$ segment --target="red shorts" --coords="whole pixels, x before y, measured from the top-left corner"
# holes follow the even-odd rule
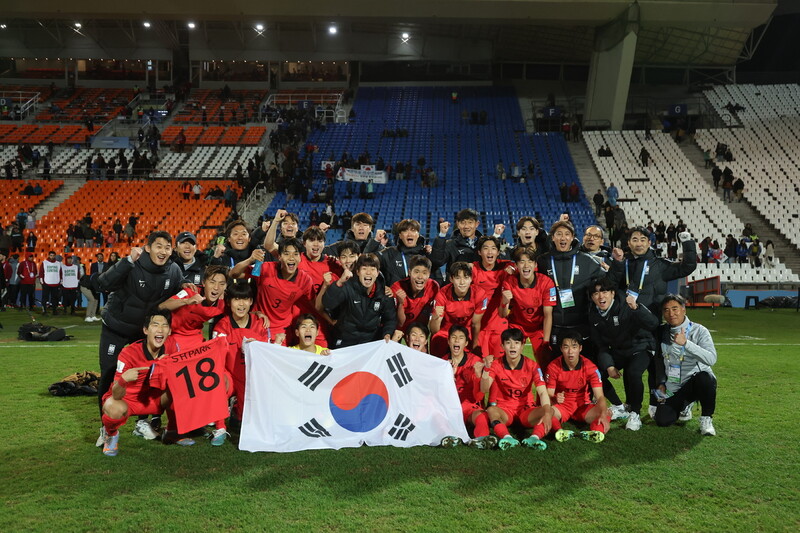
[[[585,417],[589,410],[593,408],[595,404],[589,404],[579,405],[572,403],[566,403],[562,404],[554,404],[553,407],[558,410],[561,415],[561,423],[571,420],[581,422],[585,422]]]
[[[483,408],[479,402],[466,401],[462,401],[461,405],[464,422],[471,422],[471,416],[477,411],[482,411]]]
[[[528,420],[531,412],[539,406],[520,405],[512,404],[498,404],[496,407],[504,412],[507,417],[507,421],[505,425],[512,425],[515,421],[520,423],[523,427],[532,427]]]
[[[164,410],[161,404],[161,398],[164,391],[158,391],[146,396],[138,396],[129,398],[127,395],[122,400],[127,404],[128,416],[149,415],[160,415]],[[112,396],[110,389],[103,397],[103,403]]]

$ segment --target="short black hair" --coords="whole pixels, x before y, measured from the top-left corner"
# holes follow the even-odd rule
[[[172,236],[168,232],[164,231],[155,231],[150,233],[147,239],[147,245],[152,245],[158,238],[162,238],[168,242],[171,246],[173,241]]]
[[[479,221],[479,213],[474,209],[470,208],[466,208],[459,211],[458,212],[455,217],[455,221],[458,222],[465,220],[472,220]]]
[[[662,298],[660,306],[662,309],[668,303],[672,301],[679,303],[682,307],[686,307],[686,300],[681,295],[671,293],[666,295]]]
[[[409,272],[418,266],[422,266],[426,268],[430,272],[432,269],[432,263],[430,259],[424,256],[420,255],[413,255],[408,261],[408,270]]]
[[[572,340],[576,342],[580,345],[583,345],[583,338],[579,331],[572,329],[571,330],[567,330],[561,333],[558,338],[558,346],[560,346],[567,340]]]
[[[451,278],[455,277],[457,274],[462,273],[467,277],[472,278],[472,265],[469,263],[463,261],[459,261],[452,264],[449,269],[448,273]]]
[[[337,256],[341,256],[345,251],[350,251],[360,256],[361,252],[360,246],[353,240],[343,240],[338,244],[337,251]]]
[[[303,313],[305,314],[300,314],[294,322],[294,328],[297,329],[304,320],[311,320],[319,329],[319,321],[313,314],[309,313]]]
[[[288,238],[282,240],[278,245],[278,254],[281,255],[289,247],[293,247],[299,252],[303,251],[303,246],[299,239],[295,238]]]
[[[159,309],[161,310],[156,310],[146,316],[144,322],[145,329],[151,322],[153,318],[157,316],[161,316],[165,318],[168,324],[171,326],[172,313],[166,309]]]
[[[588,285],[587,290],[589,297],[597,292],[606,291],[610,291],[614,292],[617,288],[613,281],[607,275],[602,277],[598,277],[592,280],[590,284]]]
[[[448,338],[457,332],[462,332],[468,340],[470,337],[469,330],[464,326],[459,324],[455,324],[449,328],[448,333]]]
[[[523,332],[518,328],[508,328],[501,333],[501,343],[510,340],[524,342],[525,336]]]
[[[230,301],[234,299],[249,299],[254,300],[252,288],[249,282],[244,280],[240,280],[228,284],[225,293],[225,300]]]
[[[425,323],[421,322],[415,322],[407,326],[406,333],[406,337],[412,329],[416,328],[421,330],[426,338],[430,336],[430,331],[428,327]]]

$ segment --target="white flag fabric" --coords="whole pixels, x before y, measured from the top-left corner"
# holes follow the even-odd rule
[[[246,393],[239,448],[248,451],[290,452],[311,449],[337,449],[364,445],[408,447],[422,445],[438,445],[444,436],[455,436],[468,441],[451,365],[447,362],[396,343],[379,341],[333,350],[328,357],[262,342],[250,342],[245,345],[246,377]]]

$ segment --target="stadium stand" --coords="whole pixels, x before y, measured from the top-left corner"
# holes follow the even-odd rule
[[[745,109],[735,111],[744,128],[699,130],[695,138],[701,149],[714,151],[718,143],[728,145],[735,160],[719,164],[730,167],[736,177],[741,177],[745,183],[744,198],[763,216],[791,243],[800,247],[800,156],[794,148],[800,135],[800,85],[777,85],[767,86],[745,85],[715,86],[705,94],[721,115],[729,111],[725,106],[738,104]]]
[[[64,96],[57,94],[49,104],[47,109],[37,114],[36,120],[42,122],[56,121],[61,122],[77,121],[81,122],[91,118],[94,122],[99,124],[104,123],[116,117],[133,98],[134,94],[132,89],[78,88]]]
[[[267,103],[271,105],[293,105],[300,101],[310,101],[316,104],[330,104],[332,105],[337,103],[342,93],[342,89],[306,88],[300,88],[296,89],[284,89],[272,94],[268,98]]]
[[[22,143],[33,144],[45,144],[52,141],[54,144],[77,143],[84,143],[86,136],[91,134],[84,126],[78,125],[66,125],[62,126],[52,125],[23,124],[17,125],[5,124],[0,126],[0,144],[18,144]]]
[[[21,210],[27,211],[38,206],[53,193],[63,185],[63,180],[4,180],[0,182],[0,206],[0,212],[5,213],[7,217],[13,217]],[[42,194],[34,196],[23,195],[21,190],[29,184],[33,186],[39,185],[42,189]]]
[[[246,120],[246,118],[258,113],[259,107],[268,92],[264,90],[232,90],[230,97],[223,101],[220,90],[195,90],[182,109],[178,111],[173,120],[177,123],[201,123],[204,109],[209,123],[231,122],[231,114],[235,109],[237,116],[237,122]],[[224,111],[225,120],[220,120],[220,110]]]
[[[354,123],[329,125],[325,130],[312,133],[307,143],[317,147],[313,155],[313,169],[320,169],[322,161],[339,158],[344,151],[357,157],[361,152],[369,152],[373,163],[381,156],[388,166],[398,161],[410,162],[416,170],[418,157],[424,156],[426,165],[437,173],[439,187],[422,188],[418,174],[377,186],[375,200],[345,199],[346,183],[336,183],[336,213],[367,211],[376,217],[377,227],[391,230],[390,224],[405,218],[415,218],[421,222],[423,235],[435,237],[439,217],[450,220],[459,209],[469,206],[481,212],[482,231],[491,231],[495,223],[506,223],[505,240],[513,241],[513,225],[520,216],[537,214],[547,226],[568,208],[578,229],[596,222],[593,213],[583,193],[577,203],[562,204],[559,195],[559,183],[578,182],[576,171],[563,137],[558,134],[526,134],[517,98],[513,88],[465,87],[369,87],[360,89],[353,106],[356,117]],[[302,226],[307,224],[309,212],[321,205],[288,198],[280,191],[266,211],[271,214],[280,207],[299,214]],[[501,159],[507,171],[512,161],[524,168],[530,160],[536,164],[536,176],[527,176],[523,184],[509,178],[503,182],[497,178],[495,168]],[[406,129],[408,137],[388,137],[381,135],[384,129]],[[486,112],[486,125],[471,124],[472,112],[478,117],[481,110]],[[323,188],[322,172],[318,171],[313,191]],[[460,104],[451,103],[452,90],[459,90]],[[332,231],[328,241],[338,239],[338,232]]]

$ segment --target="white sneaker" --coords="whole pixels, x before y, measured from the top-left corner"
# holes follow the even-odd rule
[[[706,436],[716,436],[715,429],[713,425],[711,416],[700,416],[699,420],[700,426],[700,434]]]
[[[88,323],[93,322],[94,322],[94,321],[93,317],[86,317],[84,321]]]
[[[612,405],[609,410],[611,415],[611,420],[616,420],[621,419],[628,418],[629,414],[624,404],[617,405]]]
[[[649,405],[648,408],[648,414],[651,419],[654,419],[657,409],[657,406],[651,405]]]
[[[692,409],[694,405],[694,402],[692,402],[683,409],[680,414],[678,420],[684,422],[691,420],[693,419]]]
[[[107,434],[104,426],[101,426],[99,436],[96,442],[96,447],[102,447],[104,446]]]
[[[639,413],[634,412],[630,412],[625,428],[632,431],[638,431],[642,427],[641,419]]]
[[[146,440],[152,440],[156,439],[158,435],[153,429],[148,420],[138,420],[136,424],[135,428],[132,433],[135,436],[144,438]]]

